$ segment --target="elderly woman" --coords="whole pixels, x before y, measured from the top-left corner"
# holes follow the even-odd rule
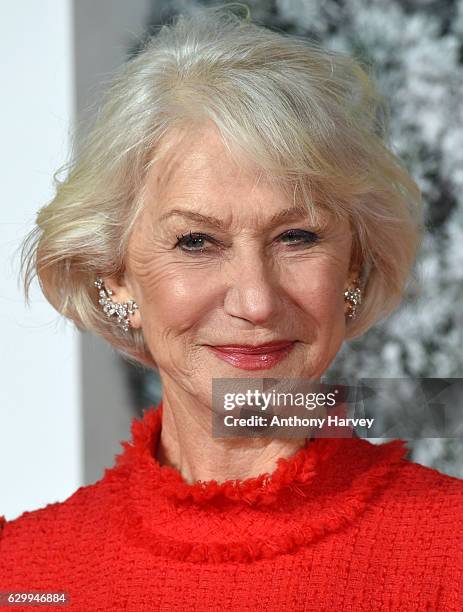
[[[132,423],[132,438],[98,483],[78,489],[69,499],[4,522],[0,544],[0,591],[66,593],[71,610],[288,610],[462,610],[463,604],[462,481],[408,461],[402,440],[376,446],[360,438],[280,437],[217,437],[212,434],[212,379],[264,378],[319,379],[333,361],[344,340],[360,335],[397,306],[414,260],[422,226],[419,188],[386,144],[384,102],[363,69],[348,56],[260,27],[223,9],[200,10],[163,27],[120,72],[109,91],[93,129],[58,188],[54,200],[39,212],[37,226],[24,243],[25,290],[36,272],[47,300],[80,328],[101,335],[127,358],[159,370],[163,388],[162,402]]]

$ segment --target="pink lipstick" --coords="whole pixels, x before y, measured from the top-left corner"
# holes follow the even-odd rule
[[[269,369],[273,367],[283,360],[291,351],[295,345],[295,341],[279,341],[257,346],[247,345],[231,345],[209,346],[210,350],[219,358],[237,368],[245,370],[254,370]]]

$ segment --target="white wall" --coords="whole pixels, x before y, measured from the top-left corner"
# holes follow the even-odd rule
[[[101,476],[104,467],[112,465],[114,454],[120,451],[119,441],[128,437],[132,416],[127,389],[121,381],[120,360],[101,342],[77,331],[60,317],[44,299],[35,281],[31,295],[31,308],[26,308],[17,278],[19,273],[18,245],[34,224],[36,211],[53,197],[52,174],[67,160],[71,132],[76,122],[91,116],[114,68],[126,59],[127,49],[142,32],[151,6],[150,0],[23,0],[3,7],[4,26],[0,43],[2,62],[2,96],[0,100],[1,155],[0,280],[0,514],[11,520],[22,513],[68,497],[80,486]]]
[[[1,199],[0,238],[0,319],[1,333],[0,368],[0,513],[11,519],[22,513],[65,498],[79,486],[82,478],[82,466],[78,338],[71,326],[64,323],[41,295],[35,283],[31,296],[31,308],[27,310],[17,280],[20,260],[15,251],[26,232],[33,227],[35,212],[52,197],[52,173],[65,161],[68,149],[68,134],[73,114],[72,28],[70,0],[23,1],[2,7],[4,21],[0,41],[0,55],[2,59],[2,95],[0,103]]]
[[[128,49],[136,43],[142,35],[149,16],[150,0],[74,0],[74,32],[76,99],[76,116],[80,127],[92,117],[103,92],[108,85],[115,69],[127,59]],[[114,455],[121,452],[120,441],[130,439],[130,425],[133,415],[127,381],[122,360],[105,342],[89,334],[82,334],[81,341],[82,405],[84,484],[92,483],[102,476],[105,468],[114,465]]]

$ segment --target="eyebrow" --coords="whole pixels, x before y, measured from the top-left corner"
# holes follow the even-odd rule
[[[226,224],[221,220],[215,217],[184,209],[172,209],[160,217],[159,221],[161,222],[175,216],[179,216],[201,223],[207,224],[221,230],[226,230]],[[298,219],[309,214],[307,209],[300,207],[294,207],[285,209],[274,214],[269,220],[269,226],[274,226],[288,220]]]

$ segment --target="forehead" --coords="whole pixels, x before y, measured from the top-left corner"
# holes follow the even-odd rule
[[[211,123],[204,126],[186,130],[172,130],[165,138],[158,149],[152,166],[146,177],[145,194],[159,212],[164,212],[167,207],[180,199],[185,200],[185,204],[218,205],[222,206],[253,202],[255,205],[264,204],[268,207],[274,205],[288,206],[288,195],[277,182],[272,180],[250,160],[241,163],[231,154],[223,140],[218,129]]]

